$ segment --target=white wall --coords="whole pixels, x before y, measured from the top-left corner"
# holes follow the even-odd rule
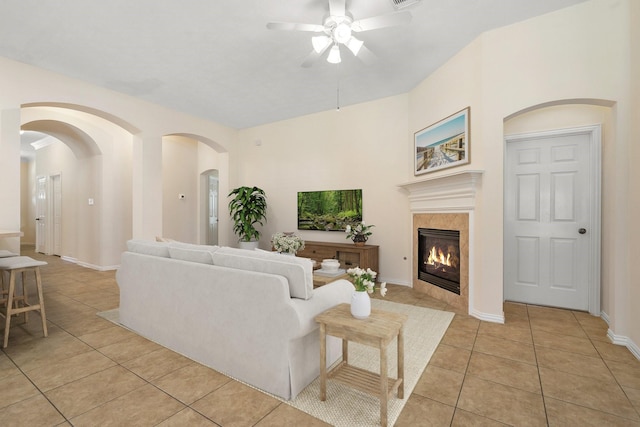
[[[631,0],[631,9],[629,15],[629,24],[631,35],[629,48],[631,55],[629,75],[630,85],[629,93],[631,100],[631,129],[629,137],[630,145],[628,160],[629,164],[629,216],[630,220],[628,226],[627,232],[629,236],[627,251],[629,255],[629,282],[628,295],[626,299],[629,309],[629,330],[621,333],[630,339],[630,344],[635,345],[635,355],[640,358],[640,312],[638,308],[640,304],[640,263],[636,262],[637,255],[640,251],[640,191],[640,168],[638,164],[640,157],[640,77],[640,26],[640,2]]]
[[[197,211],[198,203],[197,142],[189,138],[172,136],[163,138],[162,151],[163,160],[162,171],[163,195],[163,236],[185,242],[196,243],[198,239],[198,216]],[[185,199],[178,199],[178,194],[185,194]]]
[[[20,137],[19,132],[20,112],[17,106],[8,106],[0,103],[0,230],[20,231]],[[0,238],[0,249],[6,249],[18,254],[20,250],[20,238]],[[0,86],[3,80],[0,79]]]
[[[35,234],[35,219],[36,215],[35,208],[35,163],[34,159],[23,159],[21,161],[21,199],[20,222],[20,229],[23,233],[21,244],[29,244],[34,245],[36,241]]]
[[[329,111],[239,131],[238,185],[257,186],[265,190],[268,204],[267,220],[260,242],[262,249],[270,248],[270,236],[277,231],[297,231],[297,191],[363,189],[363,219],[367,223],[376,225],[368,243],[380,246],[380,272],[382,280],[402,284],[410,284],[410,245],[408,199],[396,186],[406,181],[410,157],[407,142],[407,95],[401,95],[344,108],[339,111]],[[342,232],[301,231],[297,233],[306,240],[317,241],[348,242]]]

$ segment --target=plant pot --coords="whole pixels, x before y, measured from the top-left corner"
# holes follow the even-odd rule
[[[368,239],[368,237],[362,234],[357,234],[352,237],[352,239],[356,246],[364,246],[366,242]]]
[[[239,247],[240,249],[253,250],[257,249],[259,246],[259,242],[257,241],[240,241],[239,243]]]
[[[371,312],[371,304],[370,297],[367,291],[354,291],[352,295],[351,304],[351,313],[354,318],[359,319],[365,319],[369,317]]]

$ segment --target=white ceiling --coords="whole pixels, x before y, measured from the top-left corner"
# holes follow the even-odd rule
[[[358,37],[379,57],[374,65],[366,65],[345,51],[341,65],[332,65],[323,60],[309,69],[299,66],[311,50],[311,33],[267,30],[266,24],[271,21],[321,24],[328,13],[328,0],[247,0],[243,1],[183,0],[0,0],[0,55],[76,78],[236,128],[244,128],[335,108],[338,79],[340,83],[340,104],[344,106],[408,92],[482,32],[575,4],[585,0],[424,0],[408,8],[414,17],[409,25],[359,33]],[[392,0],[346,0],[354,20],[393,12]]]

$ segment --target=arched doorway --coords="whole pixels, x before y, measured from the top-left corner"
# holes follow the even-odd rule
[[[43,133],[53,142],[36,150],[33,183],[34,192],[37,184],[40,188],[39,192],[50,199],[45,204],[46,214],[44,227],[47,244],[39,249],[48,254],[57,254],[67,260],[83,266],[100,270],[109,270],[117,267],[124,243],[131,236],[132,176],[131,158],[132,154],[132,134],[121,126],[97,114],[95,110],[87,112],[78,106],[39,103],[23,105],[21,109],[21,130]]]
[[[100,168],[102,153],[95,141],[85,132],[71,124],[56,120],[34,120],[24,123],[21,128],[27,141],[37,135],[41,137],[32,144],[38,151],[32,157],[33,164],[21,179],[23,187],[31,188],[34,193],[33,202],[21,204],[28,211],[34,211],[35,215],[30,218],[21,216],[27,223],[22,225],[22,230],[32,230],[35,237],[35,250],[42,254],[64,256],[77,251],[78,236],[88,232],[87,228],[96,223],[96,217],[90,212],[85,212],[83,216],[88,221],[79,221],[79,207],[77,201],[77,190],[82,182],[90,188],[97,188],[96,176],[93,172]],[[23,190],[23,198],[28,197]],[[80,228],[83,223],[86,228]],[[40,161],[35,160],[40,156]]]
[[[598,316],[601,309],[601,183],[600,172],[602,159],[601,140],[613,139],[605,132],[601,137],[601,129],[611,128],[612,115],[611,104],[602,101],[582,102],[569,100],[539,105],[521,111],[506,118],[504,122],[505,145],[504,196],[504,294],[506,300],[584,310]],[[582,190],[584,194],[576,196]]]

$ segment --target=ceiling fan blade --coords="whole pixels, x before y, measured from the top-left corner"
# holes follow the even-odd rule
[[[269,22],[271,23],[267,23],[267,28],[274,30],[300,31],[317,32],[324,32],[324,25],[293,23]]]
[[[346,12],[345,11],[345,6],[346,0],[329,0],[329,11],[330,16],[345,16]]]
[[[394,26],[407,24],[411,21],[412,17],[411,13],[407,11],[397,13],[382,15],[355,21],[351,25],[352,31],[359,32]]]
[[[310,54],[302,61],[302,68],[308,68],[315,64],[331,45],[331,43],[327,43],[327,45],[320,52],[316,52],[316,50],[312,49]]]

